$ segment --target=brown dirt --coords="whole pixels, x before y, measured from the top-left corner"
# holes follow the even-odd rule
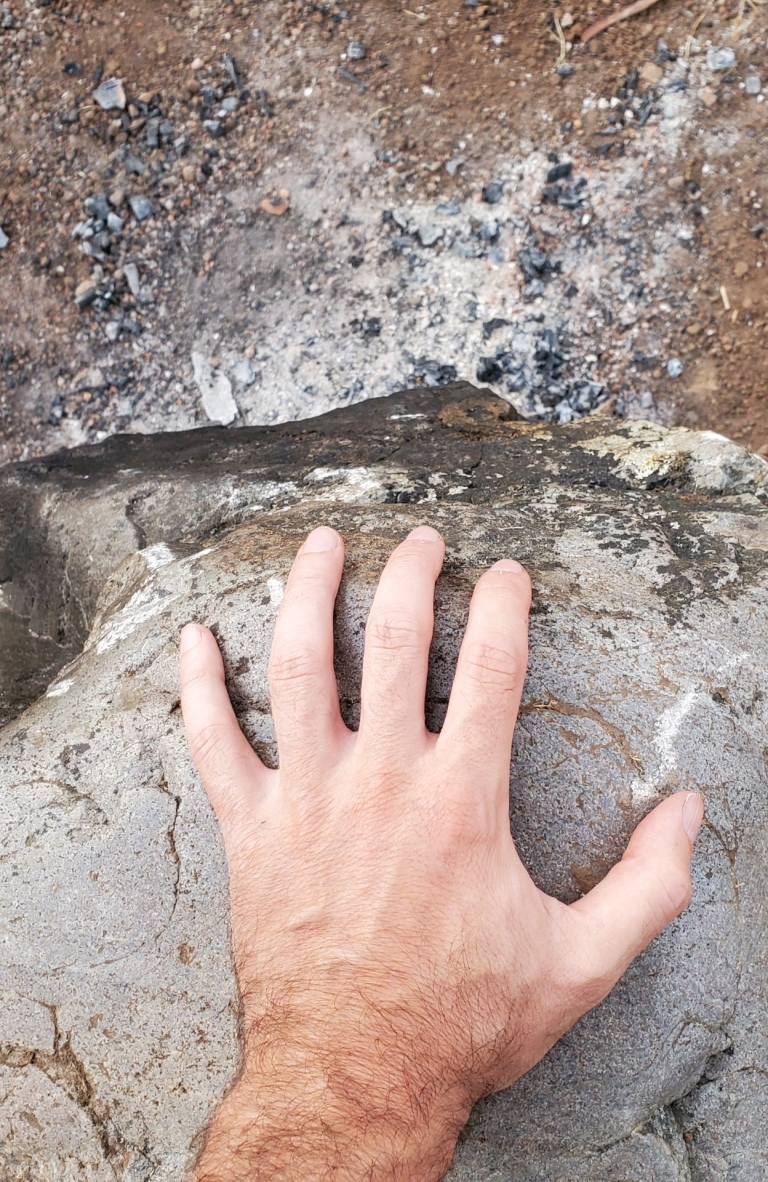
[[[73,291],[92,271],[70,234],[85,195],[120,183],[113,158],[137,131],[124,129],[91,101],[94,72],[130,79],[130,97],[160,96],[168,117],[193,123],[201,105],[200,84],[224,51],[234,55],[251,97],[226,137],[210,145],[194,130],[189,151],[167,174],[168,207],[160,218],[131,228],[130,246],[143,245],[158,276],[157,300],[173,300],[172,267],[200,283],[215,267],[215,253],[194,242],[181,258],[185,231],[222,186],[259,182],[264,165],[312,149],[321,121],[350,120],[376,137],[382,172],[389,171],[394,189],[408,184],[428,197],[452,199],[462,191],[462,175],[492,174],[497,156],[551,143],[585,161],[597,177],[625,156],[637,156],[651,180],[641,209],[635,191],[615,216],[633,215],[633,231],[653,253],[653,229],[680,219],[694,227],[683,264],[665,278],[671,293],[651,307],[639,324],[634,367],[666,420],[714,430],[768,453],[768,403],[762,361],[768,317],[766,235],[753,232],[768,194],[767,104],[746,96],[740,82],[765,61],[766,14],[747,4],[745,20],[738,20],[739,0],[718,0],[696,31],[700,43],[733,44],[739,60],[730,74],[713,74],[684,134],[674,166],[656,159],[654,126],[605,135],[605,115],[582,107],[587,96],[612,96],[630,72],[655,59],[658,37],[674,48],[684,46],[705,0],[690,9],[670,0],[580,46],[578,30],[619,3],[521,4],[508,0],[466,9],[459,0],[437,0],[412,6],[391,0],[350,0],[342,4],[294,0],[198,4],[145,0],[123,7],[112,0],[53,0],[39,9],[11,0],[15,28],[0,31],[0,220],[12,242],[0,256],[0,459],[133,427],[130,418],[113,410],[117,385],[94,391],[72,387],[71,371],[96,362]],[[547,22],[571,8],[574,75],[560,78],[553,71],[559,48]],[[47,380],[64,389],[64,419],[78,420],[80,435],[68,435],[40,392]],[[682,378],[671,382],[656,350],[642,350],[645,331],[686,366]],[[339,74],[340,56],[351,39],[364,42],[366,59],[342,63],[366,88]],[[444,169],[461,135],[466,163],[454,179]],[[186,425],[173,414],[185,399],[164,394],[168,427]],[[322,86],[324,103],[308,117],[304,95]],[[180,360],[169,357],[167,379],[189,377]],[[152,400],[152,380],[132,373],[147,399]],[[64,74],[67,62],[78,62],[80,76]],[[183,166],[192,166],[195,178],[184,180]],[[78,122],[61,121],[76,109]],[[277,192],[262,179],[266,197]]]

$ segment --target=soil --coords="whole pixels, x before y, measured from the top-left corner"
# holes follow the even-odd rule
[[[416,383],[435,385],[458,377],[489,385],[529,417],[569,419],[587,413],[642,417],[715,430],[768,454],[768,415],[761,353],[768,322],[763,205],[768,195],[766,107],[754,76],[768,84],[768,10],[746,0],[702,0],[691,7],[665,0],[582,45],[578,33],[620,3],[467,3],[451,0],[409,5],[398,0],[178,2],[138,0],[125,8],[111,0],[5,0],[0,6],[0,223],[9,241],[0,254],[0,461],[100,439],[116,431],[176,430],[217,420],[237,425],[300,418]],[[92,97],[98,80],[121,79],[127,106],[104,112]],[[203,400],[191,353],[204,357],[219,395]],[[733,48],[734,65],[713,70],[712,48]],[[129,199],[148,196],[151,215],[138,221]],[[124,222],[121,232],[104,229],[106,208]],[[562,56],[554,17],[565,24]]]

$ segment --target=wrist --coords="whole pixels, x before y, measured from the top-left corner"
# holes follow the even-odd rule
[[[245,1043],[242,1071],[212,1123],[194,1182],[219,1182],[223,1164],[230,1182],[293,1179],[300,1176],[310,1182],[361,1182],[437,1182],[448,1168],[460,1132],[469,1116],[471,1102],[464,1088],[447,1073],[429,1071],[415,1046],[398,1048],[382,1042],[372,1029],[355,1043],[332,1038],[330,1021],[316,1021],[305,1037],[298,1037],[295,1028],[280,1039],[269,1023],[253,1025]],[[344,1032],[355,1025],[344,1012]]]

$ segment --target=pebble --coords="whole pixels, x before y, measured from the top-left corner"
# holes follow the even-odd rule
[[[65,64],[63,68],[66,75],[74,77],[78,77],[82,75],[82,66],[76,61],[70,61]]]
[[[701,101],[706,107],[711,108],[717,103],[718,97],[716,92],[709,88],[705,88],[700,95]]]
[[[139,297],[141,290],[140,278],[138,268],[134,263],[126,263],[123,269],[125,277],[131,293],[135,299]]]
[[[706,63],[708,68],[713,71],[723,71],[732,68],[736,62],[736,54],[734,49],[728,46],[722,47],[710,46],[707,51],[706,58]]]
[[[103,389],[106,383],[102,370],[97,367],[92,367],[82,371],[75,377],[72,388],[76,392],[89,390],[96,391]]]
[[[446,162],[445,166],[447,174],[452,177],[455,176],[458,170],[464,163],[464,158],[456,157]]]
[[[492,182],[483,188],[482,193],[482,201],[488,204],[495,204],[499,202],[503,194],[503,182]]]
[[[565,30],[566,29],[571,28],[574,24],[574,17],[570,12],[566,12],[560,19],[561,28]]]
[[[78,309],[83,310],[91,305],[97,297],[98,287],[92,279],[86,279],[79,284],[75,289],[74,298]]]
[[[675,378],[680,377],[684,370],[684,364],[677,358],[671,358],[667,364],[667,372],[670,377]]]
[[[0,226],[0,250],[6,249],[9,244],[10,240],[2,228]]]
[[[354,40],[349,42],[347,51],[347,55],[350,60],[363,60],[367,55],[366,47],[359,41]]]
[[[194,182],[196,175],[196,168],[190,164],[186,164],[182,170],[182,175],[183,179],[186,183],[190,183]]]
[[[418,231],[418,236],[421,242],[424,247],[430,247],[437,244],[444,236],[444,232],[443,228],[432,225],[428,226],[420,227]]]
[[[122,234],[124,226],[124,220],[117,215],[114,211],[110,211],[107,216],[107,226],[110,232],[115,235],[119,235]]]
[[[101,83],[93,93],[93,98],[102,109],[106,111],[117,109],[124,110],[126,105],[126,97],[122,81],[116,78],[111,78]]]
[[[218,119],[207,119],[202,122],[202,125],[205,131],[214,138],[220,138],[225,134],[225,130],[222,121]]]
[[[105,334],[109,343],[114,343],[117,341],[120,331],[121,326],[119,321],[109,321],[105,327]]]
[[[762,88],[760,75],[752,74],[747,77],[745,83],[745,93],[752,96],[760,94]]]
[[[563,78],[571,75],[575,72],[575,67],[570,63],[565,62],[560,64],[556,68],[556,73]]]
[[[647,62],[642,68],[640,72],[640,78],[651,85],[657,85],[663,77],[664,72],[662,67],[652,62]]]
[[[104,223],[107,219],[110,212],[108,199],[106,193],[98,193],[87,198],[84,202],[84,207],[89,217],[98,219]]]
[[[451,216],[451,217],[459,215],[461,211],[461,207],[458,203],[452,202],[441,202],[436,207],[436,213],[445,216]]]
[[[240,360],[232,367],[231,372],[233,378],[240,386],[247,387],[253,384],[256,375],[248,359],[245,358]]]
[[[120,189],[116,189],[110,194],[108,199],[110,204],[116,209],[118,209],[125,203],[125,192]]]
[[[130,206],[136,220],[140,222],[146,220],[154,214],[155,210],[153,203],[145,196],[141,195],[134,195],[129,198]]]
[[[208,360],[199,352],[193,351],[191,357],[195,380],[201,395],[203,408],[209,420],[224,426],[233,422],[238,415],[238,408],[233,396],[231,383],[225,375],[214,370]]]

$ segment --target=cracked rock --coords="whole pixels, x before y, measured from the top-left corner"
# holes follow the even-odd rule
[[[0,894],[5,903],[0,981],[0,1177],[40,1182],[56,1177],[121,1182],[150,1177],[183,1182],[197,1136],[238,1068],[237,1004],[228,945],[227,864],[213,814],[189,758],[178,703],[177,631],[189,618],[216,625],[240,725],[270,761],[276,757],[266,678],[269,641],[291,561],[306,532],[329,512],[347,540],[348,561],[337,622],[339,690],[346,721],[357,725],[363,626],[382,564],[411,526],[428,521],[446,535],[450,573],[437,587],[437,619],[426,708],[432,730],[442,722],[472,585],[493,560],[513,553],[527,565],[534,585],[530,665],[515,742],[510,819],[520,856],[540,887],[568,904],[593,887],[620,855],[635,823],[671,790],[703,791],[708,815],[693,857],[693,904],[631,967],[616,990],[515,1086],[477,1106],[457,1151],[450,1182],[496,1177],[512,1182],[692,1182],[764,1177],[768,1051],[764,959],[768,928],[768,787],[764,756],[768,709],[768,464],[718,435],[592,416],[568,425],[522,421],[506,401],[462,384],[367,401],[302,424],[111,439],[0,469]],[[441,363],[421,357],[413,367],[437,377]],[[558,342],[541,339],[538,351],[552,357]]]

